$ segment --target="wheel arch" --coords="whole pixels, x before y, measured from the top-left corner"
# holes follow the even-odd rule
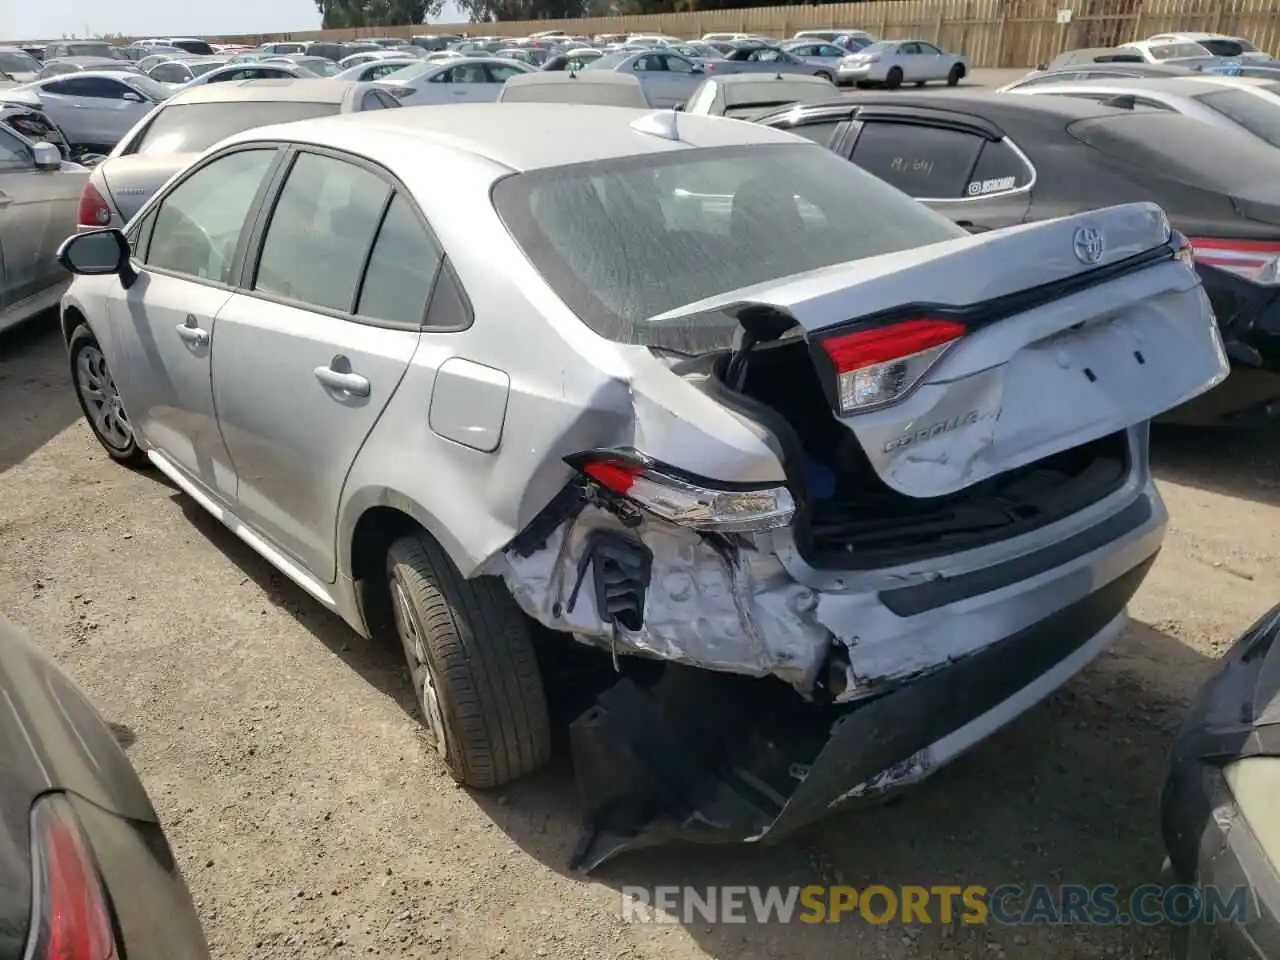
[[[72,335],[77,328],[82,325],[92,328],[85,313],[74,303],[64,303],[60,311],[60,326],[64,344],[69,346]]]

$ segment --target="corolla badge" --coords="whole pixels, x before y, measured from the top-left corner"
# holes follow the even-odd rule
[[[1095,265],[1102,260],[1105,250],[1104,238],[1100,229],[1093,227],[1081,227],[1076,230],[1073,239],[1073,248],[1076,258],[1082,263],[1088,265]]]

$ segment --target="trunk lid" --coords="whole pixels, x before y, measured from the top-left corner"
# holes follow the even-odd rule
[[[854,434],[885,485],[911,497],[948,496],[986,478],[1143,422],[1202,393],[1226,377],[1228,366],[1213,316],[1194,270],[1174,258],[1166,218],[1156,205],[1143,202],[1002,230],[845,264],[740,291],[694,307],[741,313],[744,306],[778,310],[802,327],[840,420]],[[823,344],[853,334],[920,324],[921,317],[964,331],[912,376],[917,378],[901,397],[864,413],[840,409],[837,363]]]
[[[109,198],[125,221],[131,219],[141,208],[173,175],[187,166],[198,154],[134,154],[109,158],[97,167],[109,192]]]

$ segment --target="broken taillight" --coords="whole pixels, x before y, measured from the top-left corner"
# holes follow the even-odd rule
[[[1196,237],[1190,239],[1196,263],[1220,268],[1257,283],[1270,284],[1280,283],[1280,242]]]
[[[32,818],[35,895],[31,939],[26,955],[34,960],[118,960],[117,944],[105,895],[85,837],[73,810],[64,797],[54,794],[42,798],[35,806]]]
[[[838,387],[837,392],[840,414],[847,415],[867,411],[900,399],[915,386],[927,371],[966,330],[963,324],[952,321],[929,318],[911,318],[825,338],[819,342],[834,366]]]
[[[789,525],[795,510],[794,500],[785,485],[758,487],[734,484],[714,487],[715,481],[683,475],[637,452],[593,451],[565,459],[569,464],[601,486],[669,522],[707,532],[740,533],[768,530]]]

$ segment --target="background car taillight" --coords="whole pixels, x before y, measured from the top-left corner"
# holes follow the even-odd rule
[[[109,225],[111,221],[111,210],[105,199],[91,182],[86,182],[82,190],[78,208],[78,223],[83,226],[102,227]]]
[[[87,842],[73,810],[65,798],[59,795],[48,795],[37,802],[32,815],[32,841],[35,893],[31,940],[26,956],[34,960],[118,960],[119,956],[108,904]]]
[[[1280,284],[1280,273],[1277,268],[1280,263],[1280,242],[1211,238],[1190,238],[1196,263],[1220,268],[1252,281],[1267,284]]]
[[[837,394],[840,413],[846,415],[867,411],[900,399],[914,387],[928,370],[966,331],[965,325],[956,322],[929,318],[913,318],[823,339],[820,344],[832,363],[837,381]]]
[[[715,481],[676,476],[671,469],[635,451],[593,451],[566,458],[569,464],[605,488],[669,522],[707,532],[741,533],[773,529],[789,525],[795,510],[793,498],[785,486],[756,487],[728,484],[723,487],[711,486]]]

